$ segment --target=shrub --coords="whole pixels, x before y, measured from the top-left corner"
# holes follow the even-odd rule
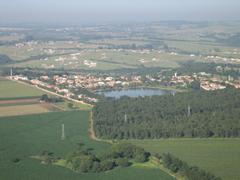
[[[127,167],[131,165],[131,163],[125,158],[119,158],[118,160],[117,158],[115,162],[117,166],[123,167]]]

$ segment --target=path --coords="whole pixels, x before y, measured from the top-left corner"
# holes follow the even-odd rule
[[[93,107],[93,105],[86,103],[87,102],[77,100],[72,98],[66,97],[57,93],[47,90],[38,86],[32,85],[28,83],[22,82],[24,81],[19,81],[11,79],[12,78],[6,78],[9,80],[19,83],[35,88],[36,88],[47,93],[60,97],[73,102],[79,103]]]
[[[93,113],[91,110],[89,120],[89,132],[90,138],[96,141],[108,143],[113,144],[113,141],[111,140],[106,140],[98,138],[95,133],[93,123]]]

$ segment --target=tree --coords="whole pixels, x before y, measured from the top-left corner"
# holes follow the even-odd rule
[[[191,88],[195,90],[200,90],[200,86],[201,88],[200,83],[201,82],[194,80],[196,81],[193,81],[190,85]]]
[[[68,108],[73,109],[73,105],[74,107],[73,103],[68,103]]]
[[[49,100],[49,98],[47,94],[43,94],[41,97],[41,101],[48,102]]]
[[[104,160],[100,162],[100,167],[101,171],[107,171],[113,169],[115,166],[115,162],[111,160]]]
[[[129,159],[123,158],[119,158],[118,160],[117,158],[115,162],[117,166],[123,167],[127,167],[131,165],[131,163],[127,160]]]

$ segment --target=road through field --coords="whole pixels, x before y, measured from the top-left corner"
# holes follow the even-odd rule
[[[17,81],[10,78],[8,78],[9,80],[19,83],[29,86],[34,87],[47,93],[50,94],[57,96],[70,101],[74,102],[79,103],[93,107],[93,105],[86,103],[87,102],[77,100],[72,98],[66,97],[57,93],[47,90],[38,86],[31,85],[27,83],[21,81]]]

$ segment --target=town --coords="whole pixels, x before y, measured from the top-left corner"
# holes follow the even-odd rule
[[[17,74],[13,74],[11,69],[11,74],[8,78],[18,81],[22,81],[30,84],[47,90],[56,93],[65,97],[74,99],[79,100],[90,103],[97,103],[101,91],[134,88],[160,88],[180,90],[187,90],[191,88],[197,89],[201,89],[207,91],[212,91],[226,88],[231,87],[238,89],[240,88],[240,80],[232,78],[231,76],[223,77],[204,72],[194,73],[190,75],[183,74],[179,75],[176,71],[172,76],[168,77],[161,72],[157,73],[154,75],[145,74],[147,75],[123,75],[117,76],[103,75],[81,74],[68,75],[66,74],[48,76],[50,75],[44,75],[37,77],[30,77],[25,75]]]

